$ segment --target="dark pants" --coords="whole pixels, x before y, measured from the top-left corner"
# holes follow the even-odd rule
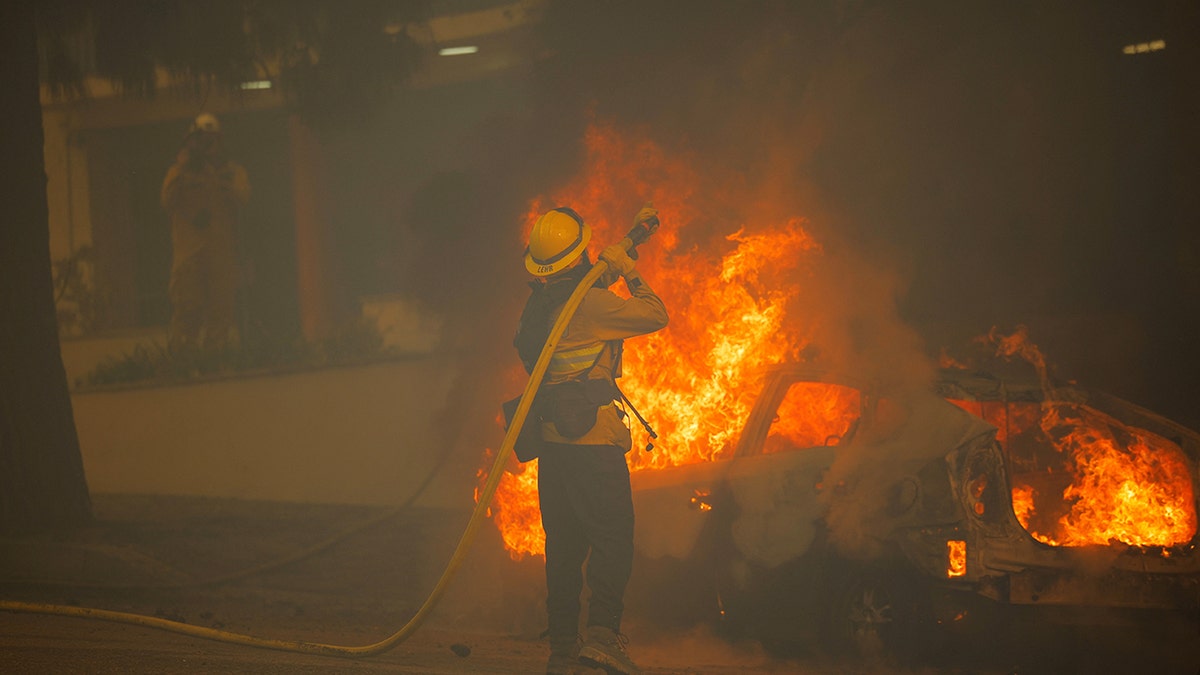
[[[546,533],[547,604],[550,640],[574,639],[578,632],[584,561],[587,560],[587,582],[590,592],[587,626],[600,625],[619,632],[623,606],[623,595],[632,569],[634,520],[629,474],[622,449],[614,446],[575,445],[547,443],[539,458],[538,486],[543,527]]]

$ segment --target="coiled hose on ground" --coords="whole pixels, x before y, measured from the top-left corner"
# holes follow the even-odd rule
[[[6,611],[58,615],[103,620],[149,627],[205,639],[266,649],[348,658],[357,658],[378,655],[390,650],[406,640],[420,627],[440,600],[463,562],[485,517],[519,433],[524,424],[551,357],[567,326],[589,289],[608,269],[607,262],[599,260],[579,283],[565,304],[552,328],[524,389],[523,393],[469,521],[439,580],[425,601],[408,622],[394,633],[375,643],[361,646],[345,646],[301,641],[272,639],[223,631],[150,616],[93,608],[9,601],[0,601],[0,610]],[[628,251],[645,240],[653,231],[639,224],[619,244]],[[650,226],[657,230],[658,223],[655,217]]]

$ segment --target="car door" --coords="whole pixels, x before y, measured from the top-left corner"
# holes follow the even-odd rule
[[[800,555],[812,544],[821,510],[822,478],[836,456],[839,447],[850,441],[862,416],[862,394],[858,389],[814,379],[798,371],[782,369],[770,373],[731,456],[714,461],[635,473],[632,477],[637,525],[636,546],[639,553],[651,558],[689,559],[706,528],[720,527],[743,557],[770,567]]]

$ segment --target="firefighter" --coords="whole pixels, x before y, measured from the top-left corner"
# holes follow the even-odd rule
[[[169,341],[172,352],[194,347],[221,348],[229,343],[235,330],[238,283],[238,264],[237,221],[239,209],[248,201],[250,188],[245,168],[225,157],[220,123],[213,114],[203,113],[195,118],[173,165],[168,169],[161,189],[161,201],[169,217],[172,237],[173,255],[169,293],[173,311],[169,328]]]
[[[538,487],[542,521],[546,536],[545,555],[550,652],[546,673],[570,673],[578,660],[621,673],[641,672],[625,652],[626,639],[620,631],[624,592],[630,576],[633,557],[634,516],[628,468],[624,457],[633,444],[615,381],[621,374],[622,340],[662,329],[669,321],[664,304],[636,270],[635,262],[620,245],[611,246],[599,253],[610,269],[585,295],[552,356],[535,405],[541,426]],[[563,207],[542,214],[531,231],[525,266],[536,277],[514,342],[528,371],[532,369],[563,304],[593,265],[587,251],[591,229],[574,210]],[[579,631],[584,560],[590,592],[585,633],[581,645]],[[648,205],[637,214],[634,224],[657,228],[657,211]],[[622,299],[607,288],[623,276],[632,298]]]

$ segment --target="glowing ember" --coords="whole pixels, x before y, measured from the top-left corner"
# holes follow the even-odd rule
[[[796,320],[785,322],[787,303],[795,299],[813,258],[821,254],[821,248],[805,229],[805,221],[797,217],[770,224],[756,223],[753,231],[739,223],[710,236],[711,222],[695,211],[691,192],[700,182],[689,164],[670,158],[651,142],[631,142],[608,127],[593,126],[586,135],[587,162],[577,179],[553,195],[531,202],[527,224],[549,208],[568,204],[585,217],[593,229],[593,255],[606,243],[618,241],[632,225],[632,216],[645,200],[660,210],[665,224],[646,249],[654,249],[637,264],[668,307],[672,321],[666,330],[630,341],[626,346],[621,387],[660,435],[652,452],[631,451],[627,456],[632,471],[696,463],[730,457],[759,390],[759,374],[764,366],[798,360],[809,341]],[[837,443],[858,413],[857,392],[830,387],[824,395],[814,389],[791,403],[774,434],[807,446]],[[494,504],[495,520],[513,557],[543,551],[536,495],[536,466],[529,462],[520,473],[504,476]],[[820,423],[806,427],[803,406],[819,412]],[[853,414],[833,411],[830,407],[852,409]],[[686,239],[687,250],[675,250]]]

